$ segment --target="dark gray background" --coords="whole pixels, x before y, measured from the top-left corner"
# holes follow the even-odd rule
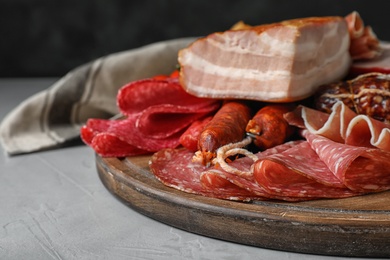
[[[390,40],[390,0],[224,0],[121,0],[0,0],[0,77],[19,77],[60,76],[77,66],[104,55],[141,46],[153,42],[181,37],[206,35],[215,31],[223,31],[239,20],[255,25],[299,17],[337,15],[344,16],[355,10],[359,12],[367,24],[371,25],[381,40]]]

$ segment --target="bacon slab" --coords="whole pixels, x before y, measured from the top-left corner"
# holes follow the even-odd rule
[[[308,18],[291,20],[278,23],[258,26],[237,30],[230,30],[213,34],[197,40],[188,47],[180,51],[178,59],[181,67],[180,76],[180,81],[182,85],[188,92],[200,97],[246,99],[268,101],[289,101],[298,100],[312,95],[318,86],[338,80],[345,76],[351,63],[351,58],[348,50],[350,42],[349,33],[345,19],[341,17]]]

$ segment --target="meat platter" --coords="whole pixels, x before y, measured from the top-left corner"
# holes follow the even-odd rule
[[[236,28],[199,39],[178,52],[179,67],[169,75],[161,75],[128,83],[118,90],[117,103],[120,117],[113,119],[90,118],[80,130],[82,140],[95,150],[97,170],[103,183],[110,192],[133,209],[151,218],[171,226],[204,236],[257,247],[302,253],[341,256],[368,257],[390,257],[390,223],[390,160],[390,77],[386,68],[377,69],[376,65],[353,78],[355,60],[364,58],[375,62],[390,57],[368,26],[364,27],[359,15],[355,12],[345,17],[304,18],[255,27]],[[340,66],[335,69],[331,61]],[[232,53],[232,60],[225,57]]]
[[[99,176],[102,182],[109,191],[127,205],[139,213],[166,224],[192,233],[227,241],[264,248],[302,253],[341,256],[368,257],[390,257],[390,249],[388,243],[390,239],[390,192],[386,192],[341,199],[326,199],[292,203],[288,202],[272,201],[238,202],[218,199],[185,193],[165,186],[158,181],[149,170],[148,163],[150,159],[149,155],[120,158],[106,158],[96,155],[96,164]]]

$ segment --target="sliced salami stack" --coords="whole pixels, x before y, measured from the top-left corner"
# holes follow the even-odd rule
[[[155,152],[165,148],[174,148],[180,146],[180,138],[190,125],[207,117],[220,107],[220,102],[216,100],[195,97],[186,93],[180,85],[177,78],[172,77],[162,78],[158,78],[148,79],[132,82],[122,87],[118,93],[117,100],[118,107],[123,117],[121,120],[89,119],[86,124],[81,130],[81,137],[84,142],[89,145],[100,155],[104,157],[120,157],[131,156]]]
[[[218,164],[209,168],[192,162],[191,158],[192,152],[187,150],[163,150],[153,155],[150,167],[155,176],[166,185],[183,191],[212,197],[245,201],[274,199],[288,201],[298,201],[325,198],[342,198],[383,191],[390,189],[390,151],[387,146],[380,143],[385,142],[389,131],[388,126],[369,118],[351,114],[341,103],[334,107],[334,112],[330,115],[302,107],[286,117],[291,123],[301,126],[303,139],[283,144],[256,154],[258,159],[254,161],[248,157],[240,158],[228,163],[231,168],[252,173],[241,175],[234,171],[224,170]],[[375,141],[358,143],[350,141],[357,139],[350,136],[364,133],[363,138]],[[356,121],[360,122],[360,130],[355,132]],[[335,124],[339,130],[335,131]]]

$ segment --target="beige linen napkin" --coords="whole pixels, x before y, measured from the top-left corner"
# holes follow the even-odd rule
[[[177,54],[178,50],[188,45],[195,38],[185,38],[160,42],[135,49],[108,55],[74,69],[47,89],[34,95],[23,102],[7,115],[1,123],[0,128],[0,136],[5,151],[10,154],[27,153],[57,147],[69,141],[79,137],[80,128],[88,118],[108,118],[118,113],[116,102],[116,97],[118,89],[130,81],[149,77],[159,74],[167,74],[173,71],[177,63]]]

